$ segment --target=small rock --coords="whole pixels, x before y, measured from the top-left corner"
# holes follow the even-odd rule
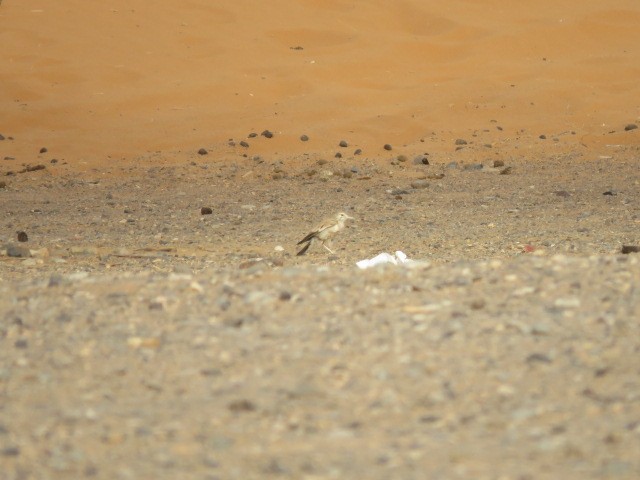
[[[561,191],[555,191],[554,193],[555,195],[560,197],[567,198],[571,196],[572,195],[568,192],[564,190],[559,190]]]
[[[242,147],[247,148],[249,147],[249,143],[243,140],[244,141],[240,141],[239,144]]]
[[[39,152],[40,153],[42,154],[47,152],[49,150],[45,147],[42,147]]]
[[[640,253],[640,246],[627,245],[623,245],[625,246],[622,246],[621,253],[624,254],[636,253]]]
[[[552,360],[548,355],[541,353],[536,352],[531,354],[526,358],[526,362],[529,363],[552,363]]]
[[[414,164],[418,165],[422,164],[423,165],[429,165],[429,161],[426,155],[419,155],[415,157],[413,161]]]
[[[6,188],[7,185],[5,181],[0,181],[0,188]]]
[[[494,160],[493,167],[496,168],[504,167],[504,161],[502,160]]]
[[[26,247],[13,245],[6,245],[6,255],[10,257],[19,258],[26,258],[31,257],[30,249]]]
[[[251,412],[256,410],[256,405],[249,400],[243,399],[235,400],[229,403],[226,407],[231,411],[237,413],[242,413]]]
[[[429,182],[427,180],[423,179],[419,179],[411,182],[411,187],[415,189],[423,189],[428,187],[429,186]]]
[[[610,190],[603,192],[603,195],[608,196],[614,196],[617,194],[614,191]]]
[[[54,158],[55,159],[51,159],[50,162],[51,164],[55,164],[58,163],[58,160]]]
[[[432,174],[428,174],[427,176],[427,179],[438,180],[442,179],[445,177],[444,173],[436,173]]]
[[[333,156],[336,158],[342,158],[342,154],[339,152],[338,152]]]
[[[464,165],[463,170],[468,171],[478,170],[482,170],[483,168],[483,164],[479,163],[475,164],[468,164]]]
[[[300,136],[300,140],[304,142],[308,141],[309,139],[310,138],[306,135],[304,134]]]
[[[402,163],[406,162],[409,159],[404,155],[398,155],[397,160]]]
[[[318,165],[321,166],[326,164],[329,162],[325,159],[319,159],[317,162]]]
[[[211,208],[209,207],[202,207],[201,210],[201,215],[211,215],[213,212]]]
[[[204,148],[200,148],[197,153],[200,155],[207,155],[208,153],[208,151]]]
[[[16,457],[20,455],[20,448],[17,446],[11,446],[3,448],[0,452],[0,455],[6,457]]]
[[[254,138],[258,136],[258,134],[254,132],[251,132],[248,136],[248,138]]]
[[[507,175],[511,174],[512,170],[512,168],[513,167],[509,166],[504,168],[498,173],[501,175]]]
[[[5,138],[1,133],[0,136],[0,141],[5,140]]]
[[[467,145],[467,141],[459,138],[455,140],[455,145],[461,146],[463,145]]]
[[[392,146],[390,144],[386,144],[383,146],[384,150],[390,151],[392,150]]]
[[[23,231],[19,231],[18,233],[17,231],[17,238],[19,242],[26,242],[28,241],[28,237],[27,233]]]
[[[269,139],[273,137],[273,133],[272,132],[268,130],[265,130],[260,134],[266,138],[270,138]]]
[[[362,152],[362,150],[358,148],[358,150],[357,148],[354,152],[354,155],[360,155]]]
[[[342,140],[339,142],[339,146],[344,148],[348,147],[348,143],[344,140]]]
[[[458,167],[458,163],[456,162],[451,162],[445,167],[448,169],[457,169]]]
[[[639,127],[635,124],[631,123],[632,124],[627,124],[624,129],[626,131],[630,131],[638,128]]]
[[[540,137],[538,138],[543,140],[547,138],[546,135],[543,134],[539,136]]]

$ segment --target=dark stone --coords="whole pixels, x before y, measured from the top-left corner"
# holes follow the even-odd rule
[[[253,132],[249,134],[248,137],[249,138],[254,138],[258,136],[258,134],[254,132]]]
[[[640,246],[639,246],[626,245],[622,247],[621,252],[622,254],[639,253],[640,253]]]
[[[335,158],[342,158],[342,154],[339,152],[338,151],[335,155]]]
[[[504,168],[498,173],[501,175],[507,175],[511,174],[512,170],[512,168],[513,167],[509,166]]]
[[[20,448],[17,446],[11,446],[3,448],[0,452],[0,454],[5,457],[15,457],[20,455]]]
[[[526,358],[526,362],[529,363],[552,363],[552,359],[547,355],[542,353],[532,353]]]
[[[17,231],[17,238],[19,242],[26,242],[28,241],[28,237],[27,233],[23,231],[19,231],[18,233]]]
[[[614,196],[617,194],[614,191],[610,190],[603,192],[603,195],[606,196]]]
[[[50,162],[51,164],[55,164],[58,163],[58,160],[54,158],[55,159],[51,159]]]
[[[239,400],[235,400],[229,403],[227,406],[229,410],[236,413],[251,412],[256,410],[256,406],[252,401],[245,399],[241,399]]]
[[[0,141],[5,140],[5,138],[1,133],[0,136]]]
[[[42,147],[39,152],[40,153],[42,154],[47,152],[49,150],[45,147]]]
[[[25,339],[17,339],[14,344],[15,348],[21,349],[25,349],[28,348],[28,341]]]
[[[413,163],[417,165],[421,165],[419,164],[425,165],[429,165],[429,161],[426,155],[419,155],[415,157]]]
[[[639,127],[635,124],[627,124],[624,129],[626,131],[630,131],[638,128]]]
[[[358,150],[357,148],[354,152],[354,155],[360,155],[362,152],[362,150],[358,148]]]
[[[304,142],[308,141],[309,139],[309,137],[307,135],[303,134],[302,136],[301,134],[300,140]]]
[[[0,181],[0,189],[5,188],[6,188],[7,185],[5,181]]]
[[[480,170],[483,169],[483,164],[479,163],[475,164],[470,164],[464,165],[463,170],[468,171],[476,170]]]
[[[467,141],[459,138],[455,140],[455,145],[461,146],[462,145],[467,145]]]
[[[503,167],[504,165],[504,161],[502,160],[494,160],[493,167],[496,168]]]
[[[539,136],[540,137],[538,138],[543,140],[547,138],[546,135],[543,134]]]
[[[272,132],[268,130],[264,130],[261,134],[263,136],[267,138],[271,138],[273,137],[273,133]]]
[[[418,179],[420,180],[415,180],[411,183],[411,187],[415,189],[423,189],[428,187],[429,186],[429,182],[428,181],[423,179]]]
[[[287,291],[282,291],[279,296],[279,299],[282,301],[287,301],[291,299],[292,297],[291,293]]]
[[[572,195],[568,192],[564,190],[559,190],[561,191],[555,191],[554,193],[555,195],[560,197],[567,198],[571,196]]]
[[[390,144],[386,144],[383,146],[384,150],[390,151],[392,150],[392,146]]]
[[[342,140],[339,142],[339,146],[344,148],[348,147],[348,143],[344,140]]]
[[[200,155],[207,155],[208,153],[208,151],[204,148],[200,148],[197,153]]]
[[[213,212],[211,208],[209,207],[202,207],[201,210],[201,215],[211,215]]]
[[[236,145],[235,141],[231,140],[229,140],[228,143],[229,146],[234,147]]]
[[[247,142],[243,140],[244,141],[240,141],[239,145],[245,148],[248,148],[249,146],[248,142]]]

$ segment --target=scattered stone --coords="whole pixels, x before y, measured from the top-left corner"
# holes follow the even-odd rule
[[[624,254],[636,253],[640,253],[640,246],[624,245],[626,246],[622,246],[621,253]]]
[[[354,155],[360,155],[362,152],[363,151],[359,148],[354,151]]]
[[[208,151],[204,148],[200,148],[197,153],[200,155],[207,155],[208,153]]]
[[[421,165],[419,164],[425,165],[429,165],[429,161],[426,155],[419,155],[415,157],[414,158],[413,163],[417,165]]]
[[[505,165],[503,160],[494,160],[493,167],[496,168],[504,167],[504,165]]]
[[[390,144],[386,144],[383,146],[384,150],[390,151],[392,150],[392,146]]]
[[[45,147],[42,147],[39,152],[41,154],[45,153],[49,150]]]
[[[3,448],[0,452],[0,455],[4,457],[15,457],[20,455],[20,448],[17,446],[11,446]]]
[[[329,162],[325,159],[319,159],[317,162],[318,165],[321,166],[322,166],[328,163]]]
[[[265,130],[260,134],[266,138],[270,138],[269,139],[273,137],[273,133],[272,132],[268,130]]]
[[[553,193],[557,196],[564,198],[569,198],[571,195],[568,191],[564,190],[559,190],[561,191],[556,191]]]
[[[464,165],[463,170],[468,171],[478,170],[482,170],[483,168],[483,164],[479,163],[476,163],[472,164],[468,164]]]
[[[342,158],[342,154],[339,152],[338,152],[333,156],[336,158]]]
[[[433,173],[435,174],[431,174],[427,175],[427,179],[436,180],[440,180],[444,178],[445,177],[444,173]]]
[[[58,160],[54,158],[55,159],[51,159],[50,162],[52,164],[57,164],[58,162]]]
[[[451,162],[445,167],[448,169],[457,169],[458,167],[458,163],[456,162]]]
[[[24,173],[37,171],[46,169],[46,166],[42,164],[39,164],[35,165],[28,165],[23,169],[17,172],[20,173]]]
[[[630,131],[638,128],[639,127],[635,124],[631,123],[632,124],[627,124],[624,129],[626,131]]]
[[[339,142],[339,146],[344,148],[348,147],[348,143],[344,140],[342,140]]]
[[[244,141],[240,141],[239,144],[242,147],[247,148],[249,147],[249,143],[243,140]]]
[[[5,181],[0,181],[0,189],[6,188],[7,185]]]
[[[618,194],[612,190],[609,190],[602,193],[604,194],[602,195],[607,196],[614,196]]]
[[[5,140],[5,138],[1,133],[0,136],[0,141]]]
[[[235,141],[231,139],[228,141],[228,145],[232,147],[235,147],[236,145]]]
[[[28,240],[28,236],[26,232],[22,231],[18,231],[17,234],[17,238],[19,242],[27,242]]]
[[[467,145],[467,141],[463,139],[459,138],[455,140],[455,145],[459,146],[466,145]]]
[[[201,210],[201,215],[211,215],[213,212],[211,208],[209,207],[202,207]]]
[[[409,159],[404,155],[398,155],[397,160],[397,161],[403,163],[407,161]]]
[[[252,133],[248,134],[248,138],[254,138],[258,136],[258,134],[254,132],[250,132]]]
[[[31,257],[30,249],[26,247],[11,244],[6,246],[6,255],[10,257],[19,258],[26,258]]]
[[[546,135],[542,134],[540,136],[539,134],[539,139],[545,140],[547,138]]]
[[[300,136],[300,140],[304,142],[308,141],[309,139],[309,137],[305,134],[304,134]]]
[[[526,358],[526,362],[531,364],[532,363],[548,363],[546,364],[552,363],[552,360],[548,355],[541,353],[536,352],[531,354]]]
[[[415,189],[423,189],[428,187],[429,186],[429,182],[427,180],[423,179],[419,179],[411,182],[411,187]]]
[[[20,349],[24,349],[28,348],[28,341],[25,339],[19,339],[15,341],[14,346],[16,348]]]
[[[235,413],[243,413],[255,411],[257,407],[254,403],[249,400],[245,399],[241,399],[239,400],[235,400],[229,403],[227,406],[229,410]]]
[[[511,174],[512,170],[512,168],[513,167],[509,166],[504,168],[498,173],[501,175],[507,175]]]

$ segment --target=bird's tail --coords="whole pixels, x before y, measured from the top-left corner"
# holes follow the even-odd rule
[[[309,242],[295,255],[300,256],[301,256],[305,254],[310,246],[311,242]]]

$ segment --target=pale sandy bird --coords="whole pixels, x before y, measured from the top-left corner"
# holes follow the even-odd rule
[[[317,241],[321,242],[322,246],[331,253],[335,253],[325,244],[330,242],[331,237],[344,228],[346,220],[354,218],[343,212],[341,212],[333,217],[326,219],[311,232],[300,241],[296,245],[307,244],[297,253],[297,257],[305,254],[311,245]]]

